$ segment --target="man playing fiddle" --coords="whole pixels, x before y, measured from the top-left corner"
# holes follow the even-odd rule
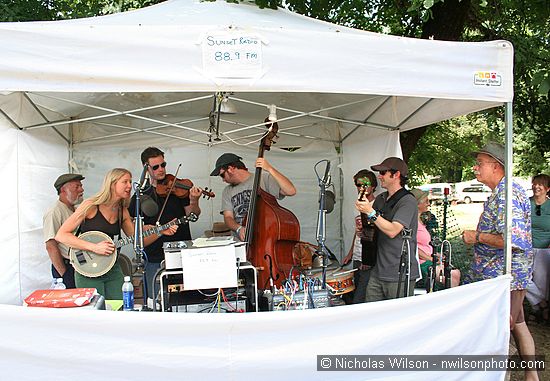
[[[166,182],[166,162],[164,158],[164,152],[155,147],[148,147],[141,154],[141,161],[143,165],[148,164],[147,170],[150,178],[151,186],[144,189],[143,194],[148,203],[153,202],[157,205],[156,214],[149,216],[145,215],[143,221],[145,225],[165,224],[175,219],[193,213],[198,217],[201,212],[199,205],[199,199],[201,195],[201,189],[193,186],[189,191],[186,197],[177,197],[173,194],[169,194],[161,196],[157,191],[157,186]],[[160,262],[164,259],[163,242],[191,240],[191,235],[188,223],[180,226],[175,225],[169,228],[169,231],[174,234],[169,237],[161,236],[151,244],[145,248],[148,260],[145,268],[147,281],[148,296],[153,297],[152,293],[154,276],[160,267]],[[132,217],[135,217],[135,194],[131,200],[129,211]],[[166,200],[166,205],[163,211],[161,210]]]
[[[211,172],[210,176],[220,176],[228,185],[224,189],[222,199],[222,211],[225,223],[242,242],[245,238],[245,230],[242,225],[249,208],[253,185],[254,185],[254,175],[250,173],[244,164],[241,160],[242,158],[232,153],[224,153],[217,159],[215,169]],[[263,169],[259,187],[279,199],[296,194],[296,189],[290,180],[274,168],[268,161],[263,158],[256,159],[256,166]]]

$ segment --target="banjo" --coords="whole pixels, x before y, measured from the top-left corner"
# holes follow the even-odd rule
[[[71,263],[77,272],[84,276],[93,278],[101,276],[105,274],[113,267],[117,260],[117,255],[101,255],[90,251],[71,248],[69,254]],[[97,231],[89,231],[79,235],[78,238],[82,239],[88,242],[97,243],[104,241],[109,241],[113,243],[116,249],[134,242],[134,237],[125,237],[114,241],[105,233]],[[159,234],[161,231],[173,226],[197,221],[198,217],[192,213],[190,215],[179,218],[169,222],[163,225],[154,227],[144,231],[142,236],[147,237],[153,234]]]

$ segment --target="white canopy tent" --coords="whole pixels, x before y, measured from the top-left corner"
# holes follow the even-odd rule
[[[221,193],[221,181],[207,177],[218,155],[223,152],[238,152],[251,166],[269,105],[276,105],[280,129],[278,147],[301,148],[293,152],[275,150],[267,156],[297,184],[299,195],[284,202],[300,218],[303,240],[316,241],[317,188],[312,164],[325,157],[341,168],[341,172],[332,169],[339,200],[350,205],[355,195],[349,179],[356,170],[375,164],[387,156],[400,155],[399,132],[471,112],[501,105],[512,100],[512,45],[506,41],[463,43],[409,39],[355,30],[315,20],[283,10],[260,9],[254,5],[186,0],[173,0],[141,10],[81,20],[0,24],[0,41],[4,49],[0,62],[0,124],[9,165],[2,169],[18,186],[2,190],[6,205],[2,213],[8,228],[2,232],[5,250],[0,301],[17,304],[30,291],[49,282],[48,261],[41,239],[41,214],[56,197],[51,185],[58,174],[69,169],[83,172],[88,196],[97,190],[105,171],[115,166],[125,166],[138,175],[140,151],[149,144],[165,149],[173,171],[177,162],[183,162],[182,174],[201,186],[209,186]],[[351,240],[353,208],[338,209],[329,217],[327,237],[328,247],[341,252],[341,239]],[[212,202],[202,202],[203,214],[192,230],[196,236],[217,220],[220,202],[218,197]],[[216,106],[223,97],[233,103],[236,114],[218,114]],[[340,196],[340,174],[344,180]]]
[[[189,0],[173,0],[145,9],[97,18],[67,21],[0,24],[0,43],[4,49],[0,59],[0,146],[7,163],[0,170],[7,184],[0,191],[5,204],[0,212],[3,228],[0,237],[3,259],[0,263],[0,303],[17,304],[34,289],[46,287],[50,283],[49,262],[42,240],[42,214],[56,198],[52,184],[59,174],[71,170],[84,174],[86,195],[94,194],[107,170],[115,166],[128,167],[137,178],[140,169],[139,154],[146,146],[155,145],[164,150],[172,173],[180,161],[183,165],[181,174],[221,195],[222,181],[208,176],[218,155],[224,152],[238,152],[251,167],[258,142],[265,130],[262,123],[270,110],[268,106],[275,105],[280,128],[279,141],[267,158],[296,184],[299,194],[282,202],[300,219],[303,240],[315,242],[316,236],[318,186],[312,166],[321,159],[329,159],[339,202],[327,222],[327,245],[341,255],[352,238],[355,191],[349,178],[359,169],[367,168],[389,156],[400,156],[399,132],[472,112],[507,104],[508,173],[511,167],[512,45],[505,41],[466,43],[409,39],[359,31],[303,17],[284,10],[260,9],[253,5]],[[195,237],[219,220],[220,197],[202,203],[201,219],[191,227]],[[487,345],[480,353],[507,353],[507,329],[487,333]],[[507,314],[507,278],[494,284],[499,312]],[[230,102],[237,111],[233,114],[219,113],[217,106]],[[124,321],[137,332],[144,318],[137,316]],[[17,320],[11,308],[5,310],[6,328]],[[283,323],[297,315],[281,315],[271,318]],[[53,319],[61,324],[72,320],[60,313]],[[376,306],[357,306],[358,316]],[[470,300],[466,299],[480,308],[487,299]],[[455,294],[468,293],[472,288],[450,290]],[[462,340],[457,350],[472,343]],[[485,308],[482,316],[490,316],[489,308]],[[169,324],[176,326],[183,316]],[[344,327],[344,320],[333,324]],[[32,312],[31,321],[40,315]]]

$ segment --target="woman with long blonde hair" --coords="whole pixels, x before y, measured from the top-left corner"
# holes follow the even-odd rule
[[[79,227],[80,233],[91,231],[99,231],[108,235],[112,239],[123,230],[126,235],[132,236],[134,231],[134,224],[127,209],[132,191],[132,179],[131,174],[128,170],[121,168],[114,168],[106,174],[100,191],[95,195],[83,201],[72,216],[66,220],[60,228],[55,238],[58,241],[72,248],[91,252],[101,255],[116,255],[116,248],[112,241],[106,240],[96,243],[86,241],[77,237],[73,233]],[[122,299],[123,274],[119,264],[115,263],[113,267],[105,274],[97,277],[87,277],[75,271],[75,282],[77,287],[85,287],[96,288],[99,294],[104,295],[106,299]],[[157,235],[152,235],[144,239],[146,246],[157,239]]]

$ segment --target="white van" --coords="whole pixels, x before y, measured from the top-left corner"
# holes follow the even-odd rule
[[[485,202],[489,198],[492,193],[491,189],[485,185],[480,183],[478,184],[472,184],[461,189],[456,191],[457,202],[461,203],[462,202],[468,204],[474,202]]]

